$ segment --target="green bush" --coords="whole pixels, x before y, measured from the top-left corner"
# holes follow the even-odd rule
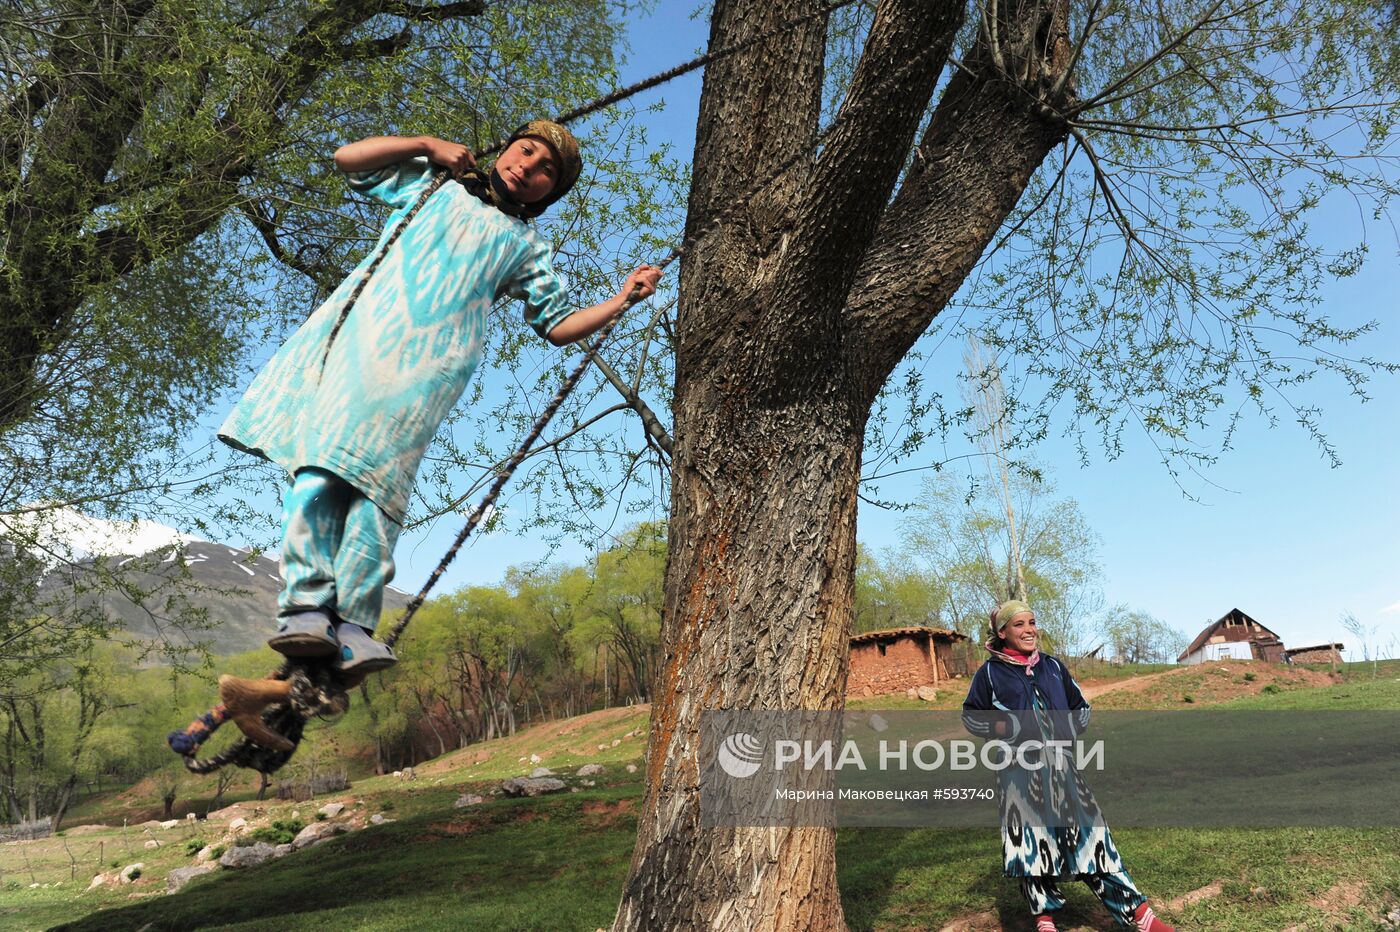
[[[1277,684],[1271,683],[1263,687],[1262,692],[1272,694],[1280,692],[1280,688]]]
[[[1256,678],[1256,674],[1252,672],[1246,672],[1243,677],[1245,682],[1253,682]]]
[[[188,856],[192,857],[205,847],[206,843],[204,839],[200,838],[192,838],[185,842],[185,851]]]
[[[1194,697],[1190,694],[1184,694],[1181,700],[1185,703],[1194,703]]]
[[[211,859],[215,860],[219,859],[226,850],[227,850],[225,845],[216,845],[211,851]]]
[[[277,845],[290,843],[306,825],[301,819],[288,819],[286,820],[275,820],[271,825],[257,829],[247,835],[240,838],[238,843],[243,844],[245,838],[250,839],[246,844],[251,844],[261,841]]]

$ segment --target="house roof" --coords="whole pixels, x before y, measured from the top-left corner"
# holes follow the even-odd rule
[[[1232,608],[1229,612],[1205,628],[1177,658],[1178,662],[1183,660],[1206,644],[1218,631],[1224,642],[1255,641],[1283,643],[1278,635],[1237,608]],[[1230,626],[1226,626],[1226,622],[1234,622]]]
[[[908,636],[930,635],[936,638],[942,638],[950,640],[966,640],[966,636],[954,631],[926,626],[910,626],[904,627],[867,632],[852,636],[850,640],[851,645],[886,639],[891,640]]]

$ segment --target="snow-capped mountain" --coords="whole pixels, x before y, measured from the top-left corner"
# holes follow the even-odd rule
[[[61,516],[47,525],[48,545],[80,557],[72,563],[51,565],[42,587],[43,600],[85,607],[96,605],[134,636],[145,639],[162,638],[182,645],[191,640],[207,641],[216,654],[237,653],[258,648],[272,632],[281,582],[276,556],[207,541],[155,522],[141,521],[134,525],[108,522],[75,514]],[[93,585],[98,564],[122,581],[120,587]],[[386,611],[403,607],[409,600],[406,594],[391,588],[385,594]],[[188,635],[180,631],[180,623],[195,621]],[[136,602],[128,593],[146,593]]]

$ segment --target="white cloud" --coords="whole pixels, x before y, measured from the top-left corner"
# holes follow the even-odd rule
[[[1400,600],[1379,610],[1380,614],[1400,614]]]

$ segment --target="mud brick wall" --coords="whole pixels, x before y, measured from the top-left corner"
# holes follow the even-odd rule
[[[873,695],[903,691],[911,687],[934,684],[935,676],[930,664],[925,640],[911,637],[900,637],[891,642],[884,642],[884,655],[880,651],[881,642],[864,642],[852,646],[848,695]]]

